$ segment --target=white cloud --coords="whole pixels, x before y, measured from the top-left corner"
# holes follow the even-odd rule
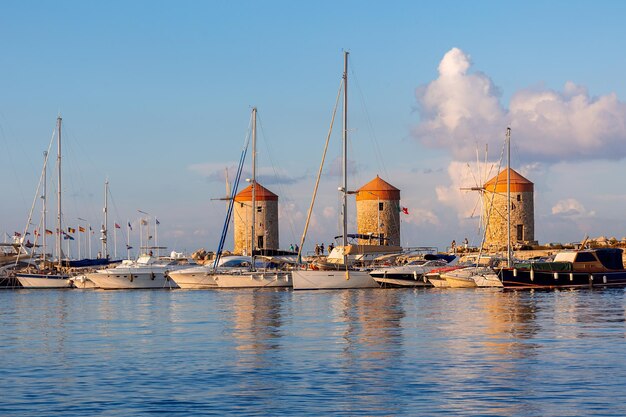
[[[447,149],[455,160],[472,160],[475,142],[499,145],[503,140],[506,127],[512,126],[512,139],[522,161],[542,161],[553,162],[565,159],[587,160],[604,159],[618,159],[626,156],[626,104],[618,100],[614,93],[592,98],[585,87],[567,81],[561,92],[541,88],[520,90],[512,95],[508,111],[500,102],[500,93],[488,76],[480,72],[470,73],[471,62],[470,57],[458,48],[452,48],[443,58],[439,66],[439,78],[415,90],[421,122],[414,130],[415,135],[424,145]]]
[[[440,225],[440,220],[438,216],[432,211],[427,209],[417,208],[409,209],[409,215],[401,214],[401,220],[404,222],[416,225],[423,225],[427,224],[434,225]]]
[[[559,200],[552,208],[552,214],[555,215],[567,217],[583,217],[581,216],[593,217],[596,213],[593,211],[587,211],[583,205],[580,202],[573,198],[569,198],[567,199]]]

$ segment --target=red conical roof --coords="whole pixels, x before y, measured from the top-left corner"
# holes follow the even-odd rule
[[[378,176],[357,190],[356,195],[356,201],[367,200],[400,200],[400,190],[383,180]]]
[[[510,192],[533,192],[534,188],[534,184],[514,170],[510,168]],[[484,190],[492,192],[507,192],[507,169],[504,170],[484,184]]]
[[[255,195],[257,201],[278,201],[278,196],[258,183],[256,183],[256,197]],[[252,184],[251,184],[235,196],[235,201],[241,202],[242,201],[252,201]]]

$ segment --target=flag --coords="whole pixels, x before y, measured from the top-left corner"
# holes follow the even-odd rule
[[[130,222],[128,222],[128,227],[132,232],[132,227]]]
[[[156,225],[160,225],[160,224],[159,220],[155,218]]]
[[[129,250],[133,248],[133,247],[129,245],[126,245],[128,251]]]
[[[76,229],[71,227],[68,227],[68,233],[75,233],[76,231]]]
[[[409,213],[408,208],[404,207],[402,207],[402,212],[403,214],[407,214],[408,215]]]
[[[53,231],[46,229],[45,232],[47,235],[52,235],[54,234]]]
[[[85,228],[81,226],[79,226],[79,232],[85,232]]]
[[[143,219],[141,219],[141,225],[146,225],[148,224],[147,220]]]
[[[74,240],[74,236],[73,238],[71,235],[64,233],[64,239],[67,240]]]
[[[114,223],[114,225],[116,229],[120,229],[121,228],[119,224],[118,223]]]
[[[39,233],[37,229],[35,229],[33,233],[34,233],[34,236],[39,236]]]
[[[14,236],[17,237],[21,237],[21,233],[17,232],[14,232]]]

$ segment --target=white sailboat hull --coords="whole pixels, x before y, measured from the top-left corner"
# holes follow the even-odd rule
[[[59,276],[53,275],[49,276],[33,274],[18,274],[16,277],[19,281],[22,286],[26,288],[39,288],[43,289],[48,288],[69,288],[72,286],[71,282],[67,276]]]
[[[206,289],[217,288],[217,284],[215,280],[215,274],[207,271],[199,271],[182,270],[178,271],[174,271],[169,273],[170,278],[182,289]]]
[[[214,277],[218,288],[260,288],[283,287],[292,287],[292,278],[291,273],[282,271],[280,272],[256,272],[244,274],[218,274]]]
[[[346,289],[369,288],[380,288],[379,284],[365,271],[327,270],[292,270],[293,282],[294,290],[332,289]]]

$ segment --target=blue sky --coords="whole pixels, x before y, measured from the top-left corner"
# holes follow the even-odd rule
[[[259,165],[264,185],[281,196],[281,246],[299,241],[342,69],[342,49],[351,51],[350,106],[352,189],[379,175],[402,190],[402,204],[411,210],[402,223],[403,244],[445,246],[453,239],[478,241],[477,219],[468,219],[477,197],[457,190],[476,176],[475,149],[489,143],[489,161],[497,161],[507,123],[513,127],[513,166],[535,183],[536,238],[542,242],[580,240],[585,234],[623,237],[623,159],[626,154],[625,68],[626,6],[619,1],[491,2],[308,2],[160,2],[5,1],[0,16],[1,56],[0,65],[0,167],[3,195],[0,215],[0,232],[23,230],[37,185],[43,157],[60,111],[64,119],[64,213],[66,223],[78,225],[78,216],[100,224],[104,179],[109,179],[112,198],[110,221],[138,223],[140,209],[160,219],[159,243],[177,250],[216,249],[226,204],[211,199],[224,196],[223,168],[234,168],[247,131],[251,105],[259,107]],[[338,179],[329,173],[340,151],[339,136],[335,135],[308,242],[328,242],[338,229]]]

